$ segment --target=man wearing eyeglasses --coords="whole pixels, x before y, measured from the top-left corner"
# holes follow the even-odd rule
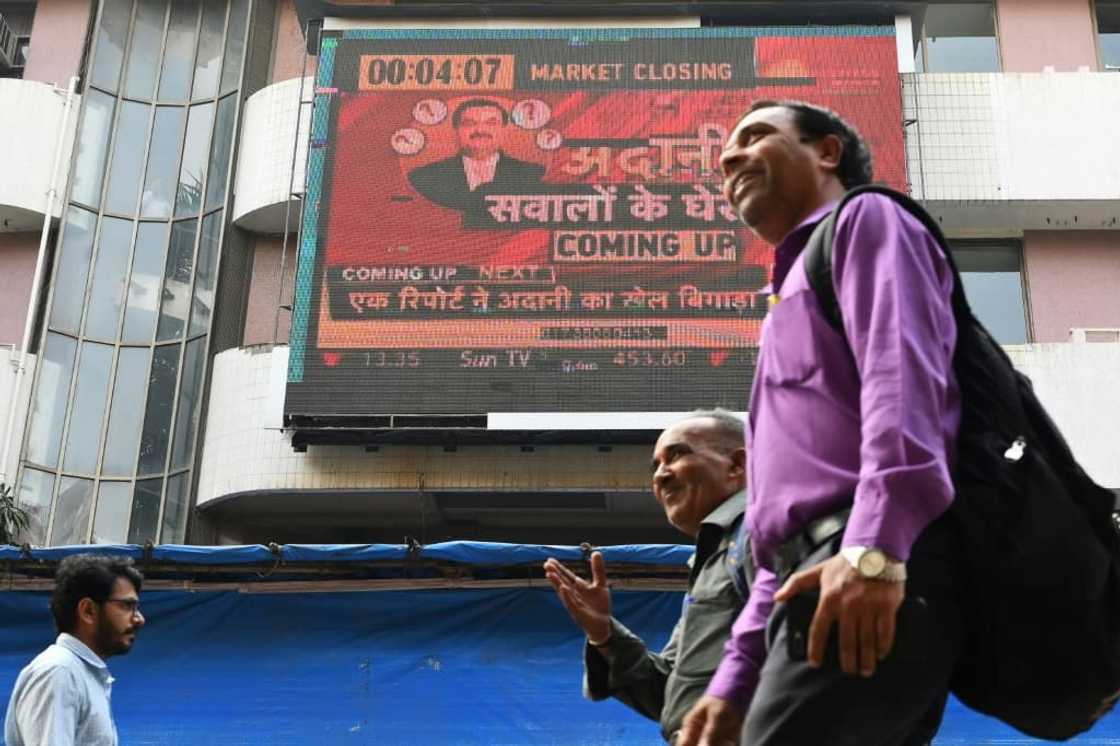
[[[31,661],[19,674],[9,703],[5,724],[5,738],[8,746],[116,746],[118,738],[110,707],[111,688],[113,681],[105,662],[107,658],[128,653],[145,621],[138,607],[142,576],[130,559],[83,554],[64,558],[57,569],[50,607],[59,633],[55,642]]]

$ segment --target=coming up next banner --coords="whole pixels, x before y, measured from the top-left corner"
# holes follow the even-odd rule
[[[466,414],[493,412],[681,411],[706,406],[745,410],[766,302],[772,249],[746,232],[719,191],[718,154],[739,116],[755,99],[803,99],[834,109],[858,126],[874,151],[877,180],[899,187],[905,184],[899,85],[893,27],[725,28],[677,30],[345,31],[326,35],[320,59],[294,310],[286,413],[301,415]]]

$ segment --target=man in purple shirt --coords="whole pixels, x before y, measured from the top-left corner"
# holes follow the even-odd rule
[[[826,321],[799,257],[813,230],[847,191],[871,181],[870,153],[854,129],[830,111],[797,102],[756,102],[734,129],[721,156],[725,195],[750,230],[776,246],[771,313],[765,323],[750,405],[748,475],[751,493],[746,519],[758,568],[747,605],[735,624],[721,664],[703,697],[686,718],[680,746],[741,743],[751,746],[908,746],[928,743],[939,725],[963,635],[957,539],[943,515],[954,497],[949,468],[960,415],[958,389],[952,366],[956,330],[950,302],[953,276],[935,240],[920,223],[887,197],[871,194],[854,197],[838,218],[833,249],[833,282],[843,318],[843,335]],[[799,632],[789,601],[803,594],[820,594],[807,631],[807,660],[790,652]]]

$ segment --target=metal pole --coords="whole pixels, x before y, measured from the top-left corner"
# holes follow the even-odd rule
[[[16,358],[12,362],[16,368],[14,388],[6,418],[3,449],[0,464],[0,482],[9,483],[8,466],[14,429],[15,411],[21,401],[21,391],[25,374],[27,353],[34,324],[45,268],[47,248],[53,211],[58,194],[57,185],[63,145],[65,141],[74,97],[78,82],[78,76],[72,76],[69,81],[61,126],[57,137],[52,166],[50,187],[47,192],[45,209],[36,266],[22,339]]]
[[[300,79],[296,126],[293,142],[289,181],[289,187],[285,210],[284,233],[283,237],[276,310],[274,321],[273,344],[278,343],[280,314],[283,309],[284,284],[286,271],[286,260],[290,233],[291,205],[294,196],[295,166],[298,155],[298,149],[302,116],[304,89],[306,78],[308,54],[306,42],[303,46],[302,67]],[[305,41],[308,31],[308,25],[304,25]]]

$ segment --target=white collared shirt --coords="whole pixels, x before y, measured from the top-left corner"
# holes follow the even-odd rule
[[[494,153],[489,159],[474,159],[464,155],[462,159],[470,191],[475,191],[479,186],[490,183],[494,179],[496,168],[499,158],[499,153]]]
[[[61,633],[54,643],[33,659],[19,674],[8,707],[4,730],[7,746],[117,746],[118,739],[110,708],[111,688],[113,680],[104,661],[80,640],[66,633]]]

